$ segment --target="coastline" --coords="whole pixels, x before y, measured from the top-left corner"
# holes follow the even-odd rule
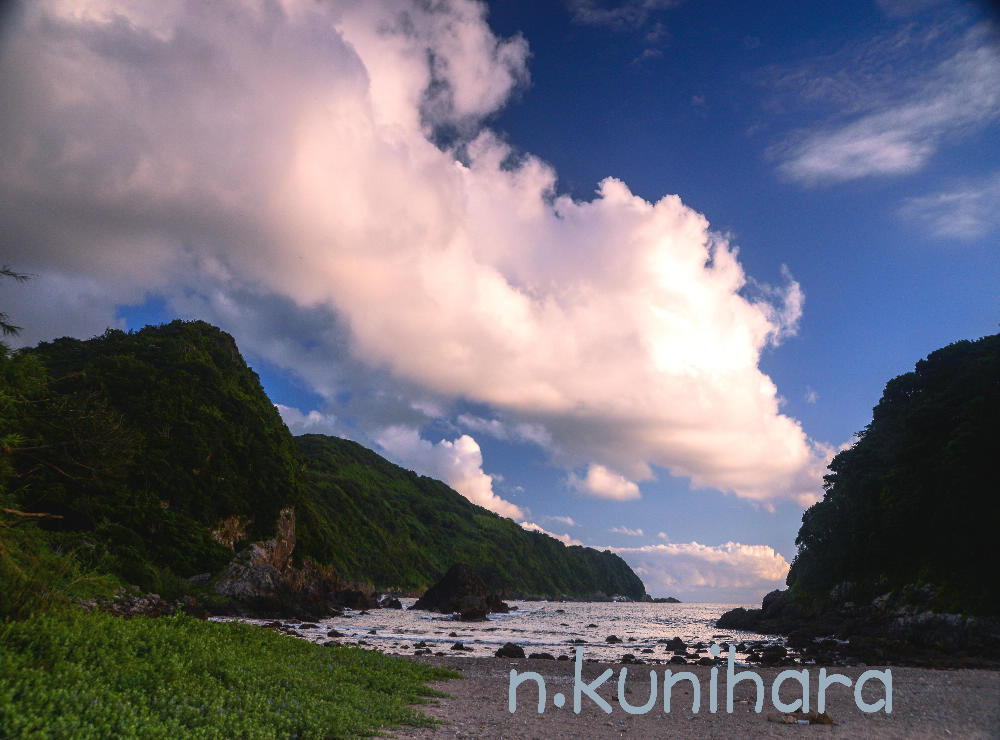
[[[826,693],[826,709],[836,724],[804,727],[767,721],[775,710],[769,693],[775,678],[785,668],[754,666],[754,671],[762,678],[765,690],[763,712],[752,712],[756,689],[751,681],[742,681],[734,687],[734,713],[725,712],[725,669],[719,669],[719,712],[709,713],[707,698],[711,667],[690,665],[680,667],[697,675],[702,688],[702,706],[698,713],[691,712],[691,695],[687,682],[675,686],[671,713],[663,713],[662,690],[652,710],[645,714],[627,715],[616,700],[620,663],[585,663],[583,681],[591,681],[609,667],[614,673],[597,691],[611,705],[612,712],[607,714],[585,696],[579,716],[571,709],[575,667],[572,661],[426,656],[412,658],[422,664],[458,669],[464,677],[430,685],[449,696],[418,707],[426,716],[449,723],[429,728],[405,728],[383,734],[388,737],[409,738],[482,737],[525,738],[697,737],[780,736],[798,735],[803,731],[843,737],[928,738],[949,737],[996,738],[1000,722],[1000,672],[982,669],[938,669],[903,666],[830,666],[827,670],[848,676],[853,682],[867,670],[888,668],[892,673],[893,712],[863,713],[856,705],[852,689],[833,685]],[[539,672],[550,692],[561,691],[571,698],[561,710],[549,704],[543,714],[537,714],[537,690],[530,680],[519,689],[517,710],[512,715],[507,708],[510,670]],[[666,665],[628,666],[626,699],[635,706],[646,703],[650,689],[649,671],[655,669],[661,689]],[[882,686],[876,681],[865,685],[864,698],[872,703],[883,695]],[[792,701],[802,690],[792,681],[782,684],[782,700]],[[810,703],[815,709],[818,666],[810,666]]]

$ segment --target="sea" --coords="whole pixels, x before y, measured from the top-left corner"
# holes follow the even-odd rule
[[[491,614],[485,622],[456,621],[447,615],[409,609],[416,599],[401,599],[404,609],[377,609],[365,612],[347,610],[343,615],[305,624],[292,620],[282,621],[285,629],[305,639],[322,643],[332,640],[342,644],[357,644],[389,654],[412,655],[421,648],[446,654],[482,657],[493,656],[498,648],[509,642],[521,646],[527,653],[548,653],[557,658],[562,655],[573,657],[577,646],[583,647],[585,657],[605,662],[618,662],[627,652],[647,662],[666,662],[674,653],[664,643],[678,636],[694,655],[713,643],[783,644],[783,637],[716,628],[715,622],[724,612],[737,606],[754,607],[747,604],[612,602],[509,601],[516,609],[507,614]],[[274,620],[247,620],[250,624],[265,624]],[[745,659],[746,650],[737,650],[737,660]],[[457,642],[470,650],[452,651]],[[621,642],[608,643],[607,637],[616,636]]]

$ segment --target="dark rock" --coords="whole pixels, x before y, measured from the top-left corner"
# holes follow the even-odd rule
[[[487,614],[489,613],[489,607],[485,598],[481,596],[469,594],[459,598],[457,610],[462,621],[486,621]]]
[[[674,655],[669,659],[669,663],[672,664],[686,665],[687,663],[686,659],[680,655]]]
[[[606,643],[613,644],[623,642],[620,638],[613,634],[606,637]]]
[[[490,591],[482,580],[469,565],[460,563],[453,566],[438,583],[433,586],[413,605],[413,609],[441,612],[447,614],[458,613],[463,620],[484,620],[487,614],[496,612],[505,613],[511,609],[496,594]]]
[[[318,629],[318,625],[311,623],[303,623],[299,625],[299,629]]]
[[[550,653],[544,652],[536,652],[529,655],[529,659],[533,659],[554,660],[555,658]]]
[[[713,658],[706,656],[697,659],[697,665],[706,666],[712,666],[715,662]]]
[[[667,647],[671,649],[678,650],[684,650],[686,647],[686,643],[678,637],[674,637],[666,643]]]
[[[565,661],[570,660],[570,657],[566,655],[560,655],[557,659],[557,661]]]
[[[626,653],[621,657],[620,662],[624,664],[642,663],[634,654],[630,653]]]
[[[379,604],[380,609],[381,608],[395,609],[399,610],[403,608],[399,598],[384,597]]]
[[[568,641],[570,645],[571,644],[575,644],[580,645],[586,644],[588,643],[584,640],[579,638],[573,638]]]
[[[454,631],[450,633],[449,634],[448,636],[452,638],[457,638],[459,635],[455,632]]]
[[[785,647],[778,645],[770,645],[761,650],[761,656],[762,662],[769,665],[778,663],[788,655],[788,651]]]
[[[328,637],[333,637],[338,638],[346,636],[335,629],[331,629],[327,634]]]
[[[510,658],[525,658],[525,651],[519,646],[509,642],[495,652],[495,657]]]
[[[809,630],[804,628],[800,628],[790,632],[787,637],[786,644],[790,647],[798,649],[804,648],[813,644],[814,634]]]
[[[593,628],[595,629],[599,626],[593,623],[591,623],[587,625],[587,628]]]
[[[462,642],[456,642],[451,646],[450,650],[463,651],[469,651],[469,652],[473,651],[473,648],[465,646]]]

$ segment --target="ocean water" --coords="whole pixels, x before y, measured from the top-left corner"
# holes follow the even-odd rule
[[[782,638],[734,630],[721,630],[714,625],[722,613],[737,606],[751,607],[755,605],[699,603],[528,602],[508,601],[518,609],[508,614],[492,614],[486,622],[461,622],[433,612],[408,610],[416,599],[401,599],[404,610],[378,609],[364,613],[347,611],[343,617],[335,617],[316,622],[316,628],[303,628],[301,624],[285,623],[304,638],[319,642],[332,639],[347,644],[359,643],[389,654],[413,655],[417,643],[423,642],[434,652],[443,651],[451,655],[492,656],[499,647],[508,642],[522,646],[526,653],[547,652],[556,657],[575,654],[573,640],[583,640],[584,657],[604,661],[617,661],[628,652],[644,660],[664,662],[674,654],[662,642],[679,636],[694,654],[696,644],[755,642],[782,642]],[[472,649],[470,653],[450,650],[456,641]],[[622,643],[608,644],[605,639],[612,634],[622,639]],[[331,639],[327,634],[333,628],[344,636]],[[245,620],[259,624],[263,620]],[[738,652],[737,659],[746,655]]]

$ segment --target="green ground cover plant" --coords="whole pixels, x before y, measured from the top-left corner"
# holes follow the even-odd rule
[[[386,726],[432,724],[413,705],[440,694],[427,688],[426,682],[459,676],[455,673],[353,647],[321,646],[248,624],[203,622],[187,616],[125,619],[74,610],[58,610],[0,626],[0,727],[5,738],[195,737],[214,738],[335,738],[364,736]]]

